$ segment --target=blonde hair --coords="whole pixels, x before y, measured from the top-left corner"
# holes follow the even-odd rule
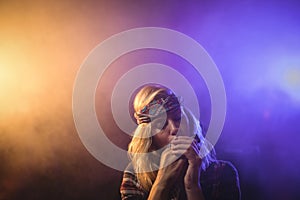
[[[150,123],[142,123],[138,125],[135,131],[132,139],[128,147],[128,154],[132,162],[133,167],[137,175],[137,179],[139,183],[146,191],[150,191],[153,183],[156,177],[158,167],[160,159],[160,155],[153,153],[149,156],[144,156],[151,151],[152,139],[152,132]],[[194,116],[191,111],[185,108],[181,108],[182,115],[188,123],[190,130],[195,133],[199,140],[199,148],[202,144],[201,153],[202,155],[206,155],[202,159],[202,169],[206,169],[211,161],[215,159],[215,153],[212,147],[205,139],[202,134],[202,130],[200,126],[199,122]],[[168,96],[171,90],[163,86],[151,84],[144,87],[138,92],[134,100],[133,104],[135,112],[136,113],[143,109],[147,105],[152,101],[159,95]],[[208,149],[212,149],[211,153]]]

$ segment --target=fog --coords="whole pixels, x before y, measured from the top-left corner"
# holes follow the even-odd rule
[[[207,1],[109,1],[31,1],[0,1],[0,163],[0,199],[119,199],[119,189],[122,173],[104,165],[92,156],[81,142],[74,124],[72,112],[72,95],[74,83],[80,66],[93,48],[112,35],[131,28],[150,26],[166,27],[179,31],[192,37],[204,47],[218,66],[224,82],[227,98],[227,114],[223,131],[216,146],[217,154],[220,159],[230,160],[239,170],[243,199],[299,199],[298,187],[300,180],[298,173],[300,155],[298,149],[300,127],[299,123],[300,111],[300,44],[299,3],[295,1],[278,2],[242,1],[215,2]],[[190,65],[185,61],[165,52],[146,50],[142,52],[133,52],[114,61],[97,87],[96,104],[99,122],[104,128],[108,137],[117,145],[125,150],[130,138],[117,127],[110,110],[110,97],[112,89],[117,80],[130,68],[139,64],[151,62],[159,62],[169,65],[186,76],[193,86],[200,99],[201,120],[207,128],[211,117],[209,94],[201,77],[194,76],[194,71],[188,71]]]

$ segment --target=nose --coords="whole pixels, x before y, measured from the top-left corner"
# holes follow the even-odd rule
[[[169,131],[170,135],[176,135],[178,131],[178,127],[176,125],[173,120],[169,120],[168,124],[169,126]]]

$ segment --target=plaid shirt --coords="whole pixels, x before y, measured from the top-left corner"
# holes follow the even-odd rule
[[[240,191],[238,174],[236,169],[230,162],[224,161],[218,161],[212,162],[206,170],[201,172],[201,177],[200,181],[203,193],[206,200],[240,200],[241,196]],[[129,165],[125,171],[123,177],[122,183],[120,189],[122,200],[145,200],[148,198],[149,192],[144,190],[138,182],[135,174],[133,170],[132,165]],[[170,192],[169,200],[182,200],[186,198],[184,187],[179,187]]]

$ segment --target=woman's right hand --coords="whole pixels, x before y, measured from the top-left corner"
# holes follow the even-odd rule
[[[166,148],[168,149],[164,150],[161,156],[160,163],[160,169],[159,169],[155,180],[150,191],[149,195],[148,200],[167,199],[168,199],[172,188],[176,185],[175,184],[182,180],[183,180],[188,164],[187,158],[181,157],[178,159],[176,159],[175,155],[171,150],[170,148]]]
[[[182,156],[182,157],[178,158],[178,155],[176,155],[172,152],[171,148],[166,148],[163,152],[161,156],[160,163],[160,168],[157,175],[154,185],[157,185],[164,188],[169,189],[173,187],[175,183],[179,183],[177,182],[183,180],[185,174],[188,166],[188,162],[186,158]]]

